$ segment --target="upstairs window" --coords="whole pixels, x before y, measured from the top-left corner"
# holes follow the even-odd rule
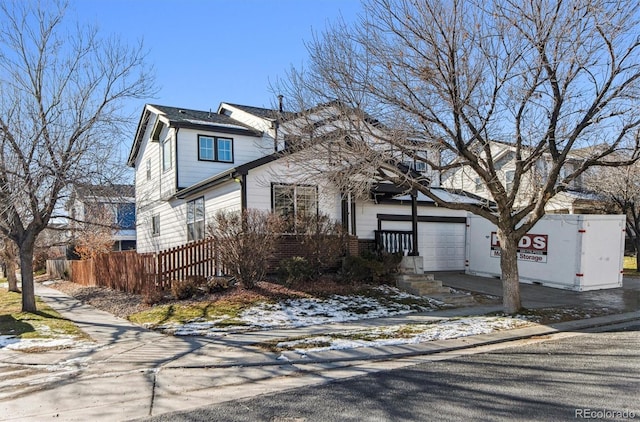
[[[403,165],[419,173],[426,173],[428,169],[427,164],[426,162],[418,160],[409,160],[407,161],[403,161]]]
[[[151,159],[147,159],[146,162],[146,179],[147,181],[151,180],[151,172],[152,170]]]
[[[116,223],[118,228],[122,230],[133,230],[136,228],[135,221],[136,220],[135,213],[135,204],[131,203],[119,203],[116,207],[116,216],[117,220]]]
[[[509,192],[512,190],[514,181],[515,171],[513,170],[506,170],[505,173],[506,191]]]
[[[199,240],[204,238],[205,226],[204,197],[201,197],[187,202],[187,235],[188,241]]]
[[[475,191],[477,192],[484,191],[484,188],[485,186],[481,178],[480,177],[476,177],[475,180]]]
[[[163,171],[166,171],[172,168],[172,154],[170,138],[168,138],[163,141],[162,146],[162,165]]]
[[[202,161],[233,162],[233,139],[231,138],[215,137],[200,135],[198,137],[198,159]]]
[[[317,216],[318,212],[317,197],[317,187],[313,186],[309,186],[282,184],[273,184],[272,190],[273,211],[284,218],[286,223],[285,232],[294,233],[299,222],[309,217]]]

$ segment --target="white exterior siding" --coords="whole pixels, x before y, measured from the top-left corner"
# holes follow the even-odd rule
[[[186,243],[186,208],[184,201],[157,201],[154,206],[138,213],[137,226],[137,250],[141,253],[154,252],[171,247]],[[152,232],[152,216],[158,216],[160,224],[160,234],[156,237]]]
[[[204,194],[205,204],[205,224],[208,224],[214,217],[217,212],[222,211],[239,211],[241,208],[241,191],[240,184],[234,181],[230,181],[209,191]]]
[[[419,255],[423,257],[425,271],[463,270],[465,266],[465,233],[466,225],[462,223],[420,222],[418,226],[418,247]],[[362,201],[356,204],[356,235],[361,239],[375,239],[374,231],[378,229],[378,214],[383,214],[411,216],[411,209],[410,205],[375,204],[371,201],[366,202]],[[467,217],[467,211],[445,209],[441,207],[427,206],[418,206],[418,216],[449,217]],[[411,221],[381,221],[382,230],[402,230],[409,231],[413,228]]]
[[[273,124],[271,120],[262,118],[251,114],[243,110],[237,108],[232,105],[226,103],[222,103],[220,107],[227,111],[223,114],[225,114],[236,120],[255,128],[260,131],[265,132],[269,132],[273,131]]]
[[[138,251],[142,253],[156,251],[188,243],[186,210],[188,201],[204,196],[205,206],[205,226],[212,220],[218,211],[233,211],[240,210],[241,197],[240,184],[233,181],[212,189],[202,194],[196,194],[186,199],[176,199],[169,201],[161,201],[154,203],[154,207],[149,207],[144,213],[138,215],[137,231],[139,236],[138,245]],[[156,214],[160,219],[160,235],[155,237],[152,233],[152,218]]]
[[[260,144],[264,138],[250,136],[181,128],[178,132],[178,166],[179,176],[178,185],[182,188],[188,187],[205,179],[226,170],[259,158],[265,155],[264,149]],[[229,163],[225,162],[205,161],[198,160],[198,135],[215,136],[233,139],[233,162]]]
[[[281,159],[250,171],[247,177],[247,208],[251,208],[272,211],[271,187],[273,183],[308,185],[313,185],[318,186],[318,208],[320,213],[325,215],[334,220],[341,220],[340,195],[334,188],[324,186],[316,180],[311,180],[291,161],[286,161]]]

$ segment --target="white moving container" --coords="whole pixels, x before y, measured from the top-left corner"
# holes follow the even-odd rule
[[[577,291],[595,290],[621,287],[624,251],[625,215],[549,215],[541,219],[520,242],[518,252],[518,267],[521,282],[539,284],[546,286]],[[501,277],[499,250],[495,226],[487,220],[479,216],[469,215],[467,219],[467,251],[466,274],[493,277]]]

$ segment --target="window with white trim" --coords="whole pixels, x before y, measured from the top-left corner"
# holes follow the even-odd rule
[[[147,159],[146,162],[146,179],[147,181],[151,180],[151,170],[152,168],[151,163],[151,159]]]
[[[205,228],[204,198],[204,197],[201,197],[187,202],[187,241],[199,240],[204,238]]]
[[[198,159],[202,161],[233,162],[233,138],[215,137],[202,135],[198,135]]]
[[[171,142],[170,138],[166,138],[162,144],[162,166],[164,172],[172,168],[172,157]]]
[[[160,234],[160,216],[158,215],[153,215],[151,218],[151,232],[153,236],[159,236]]]
[[[316,186],[284,184],[272,184],[272,195],[273,211],[277,214],[283,217],[286,223],[285,232],[291,233],[295,233],[297,222],[308,217],[317,216],[318,212],[317,196],[318,194]]]
[[[515,170],[509,170],[505,171],[505,186],[508,193],[512,190],[514,182]]]
[[[481,178],[479,177],[475,177],[475,191],[478,192],[483,191],[485,187],[485,186]]]
[[[419,173],[426,173],[428,169],[427,163],[423,161],[417,160],[411,160],[409,161],[403,161],[403,165]]]

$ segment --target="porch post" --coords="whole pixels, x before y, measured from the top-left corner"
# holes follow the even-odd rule
[[[419,256],[418,245],[418,229],[417,196],[417,192],[414,188],[411,192],[412,219],[412,251],[411,255],[415,256]]]

